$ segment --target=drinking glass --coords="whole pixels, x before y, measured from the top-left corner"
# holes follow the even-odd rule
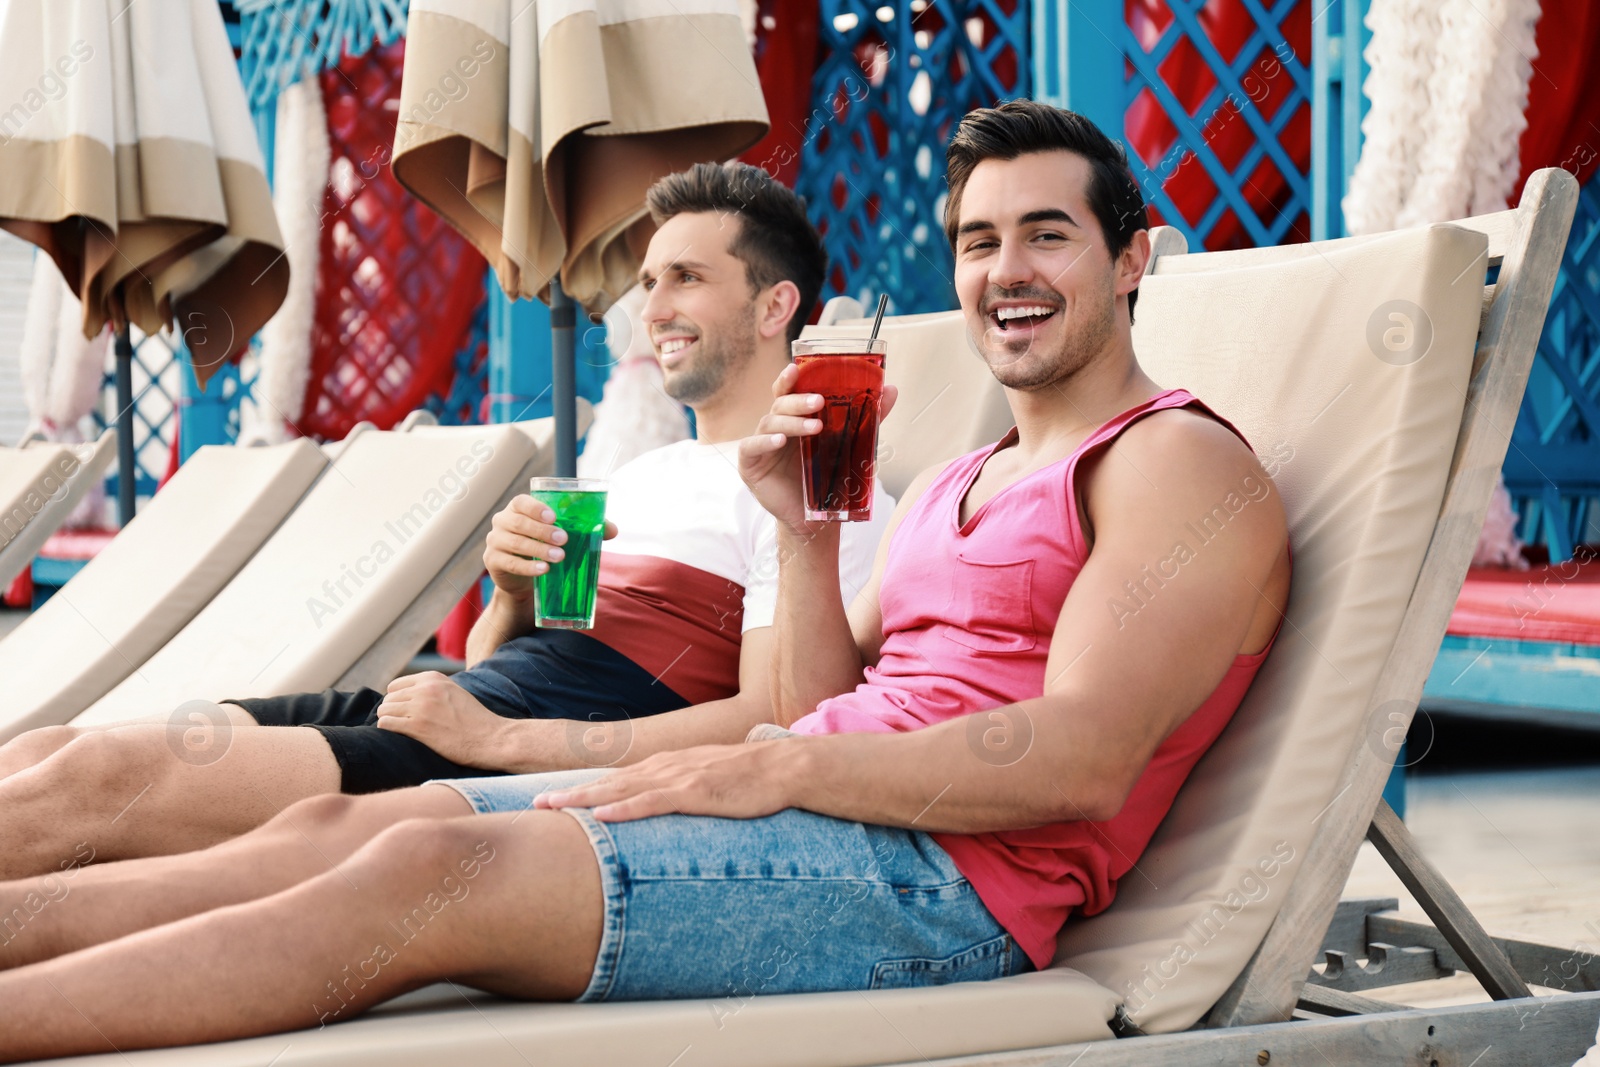
[[[813,416],[822,421],[821,433],[801,438],[802,479],[807,520],[870,521],[875,480],[879,404],[883,383],[887,340],[862,338],[801,339],[792,343],[792,356],[799,370],[796,392],[821,394],[825,406]]]
[[[555,525],[567,533],[563,559],[549,563],[546,572],[535,577],[536,625],[540,627],[584,630],[593,628],[602,543],[605,523],[606,484],[603,480],[570,478],[536,477],[531,480],[529,493],[555,513]]]

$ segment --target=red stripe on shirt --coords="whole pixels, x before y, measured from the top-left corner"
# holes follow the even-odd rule
[[[588,634],[638,664],[665,686],[694,704],[735,696],[739,690],[739,665],[744,588],[741,584],[682,563],[655,556],[618,554],[608,551],[602,554],[595,627]]]

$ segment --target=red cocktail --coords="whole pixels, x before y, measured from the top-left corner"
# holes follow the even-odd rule
[[[805,512],[809,520],[869,521],[875,480],[879,403],[883,384],[886,343],[883,339],[848,338],[803,340],[792,343],[794,361],[799,369],[796,392],[820,394],[824,399],[823,409],[814,415],[823,422],[821,433],[800,438]]]

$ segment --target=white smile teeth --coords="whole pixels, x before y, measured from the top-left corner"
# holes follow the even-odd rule
[[[660,347],[660,351],[663,356],[673,354],[689,346],[694,341],[690,340],[676,339],[663,343]]]
[[[1054,309],[1046,306],[1026,306],[1022,307],[1005,307],[997,309],[995,313],[996,319],[1003,323],[1007,321],[1019,318],[1046,316],[1053,313]]]

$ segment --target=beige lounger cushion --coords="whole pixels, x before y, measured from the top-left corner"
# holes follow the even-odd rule
[[[420,428],[404,433],[367,431],[350,443],[276,533],[227,586],[191,622],[143,666],[74,721],[79,725],[169,713],[185,701],[315,691],[328,687],[382,635],[496,508],[536,451],[530,435],[512,426]]]
[[[62,1066],[117,1063],[126,1067],[451,1067],[592,1067],[818,1067],[920,1062],[927,1057],[1040,1046],[1050,1041],[1092,1041],[1111,1037],[1104,1021],[1115,1011],[1116,997],[1081,976],[1058,970],[997,981],[923,989],[699,1001],[589,1004],[519,1004],[488,998],[460,987],[435,986],[396,1000],[361,1018],[317,1029],[218,1044],[49,1061]]]
[[[102,477],[115,455],[115,430],[106,430],[96,442],[72,445],[32,441],[17,449],[0,449],[0,587],[26,568],[46,540],[68,518],[92,485]]]
[[[1238,975],[1276,914],[1354,743],[1367,743],[1363,717],[1409,601],[1439,511],[1465,402],[1484,285],[1486,238],[1478,232],[1442,225],[1350,243],[1286,263],[1203,272],[1206,256],[1171,256],[1143,281],[1134,338],[1142,363],[1158,382],[1187,387],[1240,427],[1274,475],[1290,519],[1295,568],[1288,615],[1278,642],[1233,722],[1196,769],[1133,874],[1123,878],[1115,904],[1100,917],[1067,922],[1058,958],[1125,996],[1130,1016],[1147,1031],[1174,1032],[1198,1021]],[[1413,362],[1384,348],[1384,331],[1405,329],[1390,313],[1404,313],[1432,331],[1431,345]]]
[[[270,447],[207,446],[198,450],[134,519],[63,588],[0,643],[0,677],[5,679],[6,702],[0,706],[0,743],[30,728],[67,722],[133,672],[185,625],[230,580],[276,528],[327,464],[315,444],[304,439]]]
[[[10,542],[44,506],[46,501],[62,492],[79,462],[72,448],[66,445],[32,442],[29,447],[0,449],[0,547]]]

